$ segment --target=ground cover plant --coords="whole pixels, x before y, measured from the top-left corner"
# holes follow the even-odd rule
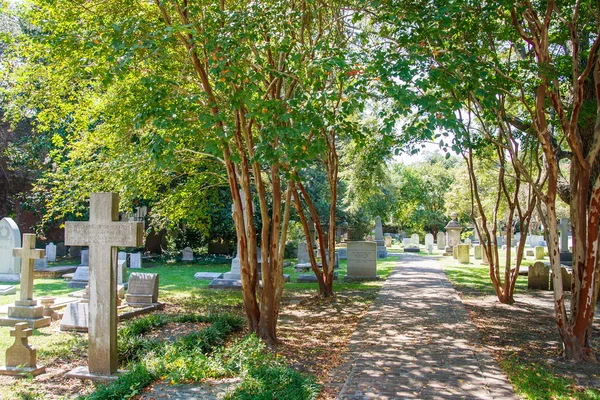
[[[476,261],[468,265],[459,265],[454,259],[442,258],[445,272],[458,292],[481,336],[482,344],[491,351],[507,375],[517,394],[523,398],[532,399],[600,399],[600,373],[596,364],[571,363],[561,356],[561,339],[555,327],[552,291],[527,290],[527,276],[518,276],[515,289],[515,303],[511,305],[499,303],[489,279],[489,269]],[[596,324],[593,335],[593,341],[596,348],[600,345],[598,337],[600,331]]]

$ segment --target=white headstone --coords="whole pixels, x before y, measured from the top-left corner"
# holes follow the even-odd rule
[[[119,284],[123,284],[127,281],[126,274],[126,260],[118,260],[117,282]]]
[[[433,234],[429,233],[428,232],[425,236],[425,241],[424,243],[426,248],[428,248],[429,245],[433,245],[434,243],[434,239]]]
[[[130,266],[130,268],[135,269],[141,269],[142,267],[142,253],[140,252],[136,252],[138,253],[133,253],[129,254]]]
[[[129,305],[138,306],[146,306],[158,303],[158,296],[159,278],[158,274],[148,273],[132,273],[129,280],[128,289],[126,296],[126,301]]]
[[[309,263],[310,261],[308,250],[308,246],[306,242],[299,242],[298,245],[297,253],[298,263],[302,264],[303,263]]]
[[[126,252],[118,252],[118,261],[125,261],[125,266],[127,266],[128,253]]]
[[[419,244],[419,235],[415,233],[416,234],[412,234],[410,239],[411,243],[411,245],[416,246],[420,245]]]
[[[81,258],[80,265],[83,266],[89,266],[89,250],[85,249],[87,250],[81,250],[80,256]]]
[[[347,277],[352,278],[377,278],[377,244],[374,242],[357,242],[348,242],[347,251]]]
[[[55,244],[54,243],[50,243],[46,245],[46,257],[49,262],[56,262],[56,250],[57,248]]]
[[[13,248],[21,248],[21,234],[19,229],[15,222],[10,218],[3,218],[0,222],[0,281],[19,281],[19,274],[21,270],[21,259],[13,256]]]
[[[437,246],[438,250],[444,250],[446,246],[446,235],[442,232],[441,231],[437,233]]]
[[[182,261],[192,261],[194,260],[192,248],[188,247],[187,247],[183,249],[182,254]]]
[[[402,240],[404,248],[405,247],[407,247],[411,245],[411,239],[409,238],[403,238]]]

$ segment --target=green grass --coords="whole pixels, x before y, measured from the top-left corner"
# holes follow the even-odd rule
[[[516,357],[510,357],[501,362],[502,368],[506,371],[513,386],[516,392],[524,398],[534,400],[568,400],[572,399],[589,400],[600,400],[600,392],[592,389],[582,389],[577,387],[574,380],[567,379],[554,374],[551,368],[537,363],[526,363]]]

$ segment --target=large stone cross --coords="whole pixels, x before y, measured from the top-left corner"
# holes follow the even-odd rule
[[[72,246],[89,246],[89,267],[90,271],[89,288],[89,329],[88,368],[90,374],[101,375],[111,375],[117,371],[117,247],[140,247],[143,243],[143,222],[118,222],[118,211],[119,197],[114,193],[92,193],[90,200],[90,217],[89,222],[66,222],[65,233],[65,244]]]
[[[13,257],[20,257],[22,261],[20,283],[20,298],[14,304],[18,306],[37,306],[37,301],[33,299],[34,264],[34,260],[43,258],[45,255],[45,250],[35,248],[36,240],[36,234],[24,234],[22,248],[13,248]]]

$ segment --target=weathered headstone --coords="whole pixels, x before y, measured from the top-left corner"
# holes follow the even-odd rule
[[[0,295],[9,295],[16,294],[16,287],[13,285],[0,285]]]
[[[446,237],[445,233],[440,231],[440,232],[437,233],[437,246],[438,250],[444,250],[446,246]]]
[[[310,262],[310,259],[308,251],[308,244],[305,242],[299,242],[298,245],[297,253],[298,263],[303,264],[301,263],[306,263]]]
[[[158,274],[148,273],[132,273],[130,276],[128,290],[126,296],[126,301],[129,306],[142,307],[152,305],[158,303],[158,298],[159,278]]]
[[[480,263],[482,265],[488,265],[488,256],[487,251],[485,246],[482,246],[482,259]]]
[[[22,262],[19,299],[15,301],[14,305],[8,307],[8,313],[7,318],[0,319],[0,325],[7,326],[11,326],[18,322],[27,322],[33,329],[50,325],[51,319],[43,316],[43,307],[39,305],[33,297],[34,267],[34,260],[45,257],[45,250],[35,249],[36,238],[36,234],[23,234],[23,248],[13,248],[13,255],[22,259]]]
[[[528,276],[528,289],[545,290],[549,290],[549,285],[550,269],[544,262],[538,261],[529,267]]]
[[[475,245],[474,248],[474,257],[477,261],[478,260],[482,259],[482,246],[480,245]]]
[[[419,246],[420,239],[418,234],[414,233],[416,234],[412,234],[410,238],[410,242],[412,246]]]
[[[457,248],[457,258],[460,263],[468,264],[470,261],[470,245],[466,244],[460,244],[456,246]]]
[[[541,246],[536,246],[535,249],[535,258],[538,259],[544,259],[545,257],[545,247]]]
[[[458,245],[456,245],[452,247],[452,254],[454,259],[458,259]]]
[[[113,193],[92,193],[90,201],[90,222],[66,222],[65,233],[65,241],[66,245],[89,246],[90,275],[89,294],[89,330],[88,367],[79,367],[67,374],[67,376],[91,379],[106,379],[117,372],[117,247],[140,247],[143,243],[143,222],[119,222],[118,206],[119,202],[118,195]]]
[[[19,274],[21,270],[21,260],[13,255],[13,249],[21,247],[21,236],[19,228],[11,218],[3,218],[0,222],[0,281],[18,282],[20,278]]]
[[[42,258],[34,260],[34,268],[35,270],[42,269],[48,269],[48,259],[45,257]]]
[[[385,246],[387,247],[391,247],[392,245],[392,237],[390,236],[386,236],[384,237],[385,241]]]
[[[223,277],[223,273],[205,272],[199,272],[195,273],[194,278],[197,280],[209,280],[211,281],[215,279],[220,279]]]
[[[125,267],[127,267],[128,255],[128,253],[123,251],[119,252],[118,253],[118,261],[125,261]]]
[[[117,282],[119,285],[123,284],[127,281],[126,268],[126,260],[118,260],[117,263],[118,263],[117,278]]]
[[[378,215],[375,220],[376,223],[375,228],[375,241],[377,245],[377,258],[387,258],[388,254],[387,253],[387,249],[385,245],[385,241],[384,239],[381,219]]]
[[[349,242],[347,249],[348,253],[347,266],[347,273],[346,278],[351,279],[365,280],[374,279],[378,279],[377,272],[377,244],[374,242],[360,242]]]
[[[65,331],[88,332],[89,324],[89,303],[85,302],[81,302],[77,303],[70,303],[66,306],[59,328],[61,331]]]
[[[68,288],[77,288],[81,289],[86,287],[89,283],[89,266],[79,266],[73,275],[72,279],[69,281]]]
[[[341,248],[337,250],[337,251],[339,258],[339,259],[346,260],[347,258],[347,248]]]
[[[29,328],[27,323],[17,323],[9,334],[14,337],[15,341],[13,345],[6,350],[6,365],[0,369],[0,374],[4,375],[21,376],[36,376],[45,372],[45,366],[37,366],[36,359],[36,350],[28,344],[28,337],[33,335],[33,330]]]
[[[449,255],[453,253],[453,248],[460,243],[460,237],[462,228],[461,228],[460,224],[456,221],[457,215],[454,211],[451,215],[451,221],[445,226],[446,232],[446,245],[445,254]]]
[[[142,254],[141,252],[138,252],[134,253],[130,253],[129,255],[129,259],[130,263],[129,264],[130,268],[135,269],[141,269],[142,267]]]
[[[89,250],[87,249],[83,250],[81,250],[80,255],[80,265],[83,266],[89,266]]]
[[[433,234],[429,233],[428,232],[425,236],[424,242],[426,249],[429,245],[433,245],[434,243],[434,238]]]
[[[187,247],[183,249],[182,254],[182,261],[192,261],[194,260],[193,251],[191,247]]]
[[[560,252],[569,252],[569,231],[571,228],[570,222],[568,218],[561,218],[558,226],[560,234]]]
[[[57,254],[56,255],[57,247],[54,243],[50,243],[46,245],[46,257],[49,262],[56,262],[56,258]]]
[[[405,247],[411,246],[411,239],[409,238],[403,238],[402,240],[404,248]]]

